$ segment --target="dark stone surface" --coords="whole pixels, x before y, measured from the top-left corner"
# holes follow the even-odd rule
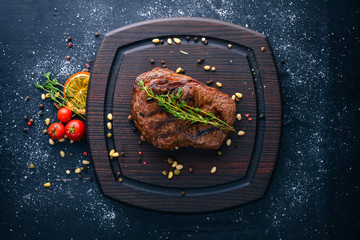
[[[250,1],[145,1],[19,1],[1,0],[0,5],[0,86],[1,98],[0,189],[0,235],[5,239],[202,239],[355,239],[359,236],[360,223],[359,206],[359,120],[360,91],[359,76],[360,48],[358,31],[359,27],[359,1],[346,2],[342,1]],[[80,160],[88,158],[82,154],[87,148],[85,140],[75,144],[63,143],[51,147],[42,131],[45,127],[44,120],[48,117],[55,121],[57,111],[48,100],[44,102],[43,116],[39,116],[40,92],[34,86],[35,81],[43,80],[43,72],[52,72],[62,83],[73,73],[84,68],[89,59],[93,59],[102,35],[110,30],[135,22],[148,19],[175,16],[192,16],[213,18],[236,23],[267,34],[273,46],[282,82],[284,113],[283,143],[275,174],[267,195],[263,200],[235,209],[216,213],[190,216],[171,215],[141,210],[115,202],[102,196],[95,182],[87,179],[94,176],[91,169],[79,180],[75,174],[67,176],[64,171],[80,165]],[[28,128],[24,115],[34,119],[34,124]],[[68,49],[66,38],[72,36],[73,47]],[[50,180],[54,185],[47,190],[42,184]],[[59,151],[66,149],[66,158],[60,158]],[[27,169],[31,162],[37,167],[33,170]],[[99,38],[95,37],[95,31],[100,33]],[[70,61],[66,59],[66,54],[71,56]],[[31,96],[27,102],[25,96]]]

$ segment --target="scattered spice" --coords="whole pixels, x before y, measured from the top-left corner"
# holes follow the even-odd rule
[[[68,36],[67,39],[68,41],[72,41],[72,37],[70,36]]]
[[[239,112],[236,116],[236,117],[240,122],[241,118],[241,114]]]
[[[140,137],[140,141],[145,142],[146,140],[144,136],[142,134]]]
[[[173,164],[174,161],[173,158],[169,157],[167,161],[169,164]]]
[[[174,169],[176,167],[178,163],[176,162],[178,161],[173,161],[172,166]]]
[[[180,53],[188,55],[187,54],[189,53],[181,50],[180,51],[179,49]]]
[[[150,63],[153,64],[155,63],[154,59],[150,59]]]
[[[118,152],[114,152],[116,153],[113,153],[112,157],[114,158],[115,157],[119,157],[119,153]]]
[[[65,152],[64,151],[60,151],[60,156],[64,158],[65,156]]]
[[[226,145],[229,146],[230,146],[232,141],[230,140],[232,139],[227,139],[226,141]]]
[[[191,166],[189,166],[188,170],[190,173],[194,172],[194,168]]]
[[[28,118],[25,114],[24,119],[25,120],[29,119]]]
[[[163,170],[165,171],[162,171],[162,173],[165,177],[167,175],[167,171]]]
[[[44,129],[43,132],[43,134],[47,134],[48,133],[47,129]]]
[[[84,151],[86,152],[83,152],[83,155],[86,156],[88,155],[88,152]]]
[[[70,56],[68,54],[66,57],[67,60],[70,60]]]
[[[235,96],[240,99],[244,96],[240,93],[238,92],[234,94],[236,95]]]
[[[181,42],[182,41],[178,38],[173,38],[173,39],[176,44],[180,44]]]
[[[70,157],[74,155],[74,153],[72,151],[69,155]]]
[[[182,69],[180,66],[178,69],[177,67],[176,73],[179,73],[183,70]]]
[[[206,46],[208,44],[208,40],[206,40],[203,42]]]
[[[81,174],[79,174],[78,177],[80,179],[82,179],[83,178]]]
[[[190,40],[190,36],[186,36],[186,40],[189,41]]]
[[[208,80],[207,83],[207,85],[209,85],[213,84],[213,80]]]
[[[240,101],[240,99],[236,97],[235,101],[236,99],[236,102],[238,102]]]
[[[107,127],[110,131],[112,128],[112,123],[110,122],[107,123]]]
[[[220,82],[216,82],[216,86],[220,88],[222,87],[222,84]]]
[[[133,121],[133,119],[131,115],[128,115],[128,121]]]
[[[71,173],[70,170],[66,170],[66,174],[69,175]]]
[[[164,42],[164,40],[162,39],[160,39],[160,44],[163,44]]]
[[[228,46],[229,49],[232,48],[232,44],[229,43]]]
[[[264,117],[264,114],[260,114],[259,117],[260,119],[264,119],[265,115]]]
[[[168,179],[171,179],[173,176],[173,172],[171,170],[168,174]]]
[[[88,63],[91,64],[92,64],[92,60],[88,60]]]
[[[73,43],[71,41],[69,44],[68,42],[68,46],[70,49],[73,45]]]
[[[91,164],[90,163],[89,161],[85,160],[84,161],[83,159],[82,164],[87,165]]]
[[[185,191],[181,191],[180,193],[183,197],[185,195]]]
[[[44,184],[44,187],[50,187],[52,185],[50,184],[52,183],[48,182]]]
[[[210,70],[210,66],[209,65],[205,65],[207,66],[204,66],[204,70],[206,70],[206,71]]]
[[[54,139],[49,138],[49,143],[50,145],[54,145],[56,143],[52,140]]]
[[[89,64],[85,64],[86,68],[90,68],[90,65]]]
[[[213,166],[210,172],[212,173],[210,174],[214,174],[215,173],[217,169],[216,166]]]
[[[165,64],[162,65],[163,68],[167,68],[167,65]]]
[[[176,164],[176,169],[179,170],[183,169],[183,165],[182,164],[178,164],[177,166]]]
[[[123,178],[119,178],[119,182],[123,182]]]
[[[125,152],[123,151],[121,151],[120,154],[123,158],[125,156]]]
[[[26,124],[29,126],[33,125],[32,124],[30,121]]]
[[[28,101],[30,100],[30,97],[28,96],[27,95],[25,99]]]
[[[202,40],[200,41],[205,42],[206,40],[206,38],[204,37],[200,39]]]
[[[215,67],[211,67],[211,71],[215,72],[214,71],[217,69]]]
[[[107,116],[108,120],[111,120],[109,121],[113,120],[113,117],[111,113],[110,112]]]
[[[45,121],[46,125],[49,125],[50,123],[50,118],[46,118]]]
[[[139,155],[143,155],[143,152],[141,151],[138,152]]]
[[[81,172],[81,168],[76,168],[74,172],[77,174]]]
[[[252,121],[252,118],[250,117],[249,116],[248,121]]]
[[[99,35],[99,32],[96,32],[94,33],[95,37],[99,37],[100,33]]]
[[[218,150],[220,151],[217,151],[217,155],[220,156],[222,155],[222,151]]]
[[[246,116],[244,117],[248,117],[247,118],[251,115],[248,113],[244,115]]]
[[[40,111],[39,114],[39,116],[43,116],[44,115],[42,111]]]
[[[122,173],[118,171],[116,174],[118,176],[122,175],[120,174]]]
[[[200,64],[202,62],[201,59],[197,59],[197,63]]]
[[[36,166],[32,163],[30,163],[29,166],[30,169],[34,169],[35,167]]]
[[[24,128],[23,131],[23,132],[27,132],[28,130],[28,128]]]
[[[281,64],[285,64],[285,59],[281,59]]]
[[[176,169],[175,168],[174,173],[175,175],[179,175],[180,174],[180,170]]]
[[[172,42],[171,38],[169,38],[168,37],[167,42],[170,46],[172,43]]]
[[[156,44],[160,42],[161,41],[157,38],[155,38],[151,41]]]
[[[263,52],[267,49],[265,47],[261,47],[261,51]]]
[[[165,64],[165,61],[163,60],[161,60],[161,64]]]
[[[41,99],[44,101],[46,99],[46,95],[45,94],[41,94]]]
[[[197,42],[198,41],[198,37],[194,37],[194,41]]]
[[[40,109],[43,109],[45,107],[43,106],[45,105],[41,104],[39,105]]]
[[[107,135],[108,138],[112,137],[112,133],[110,131]]]

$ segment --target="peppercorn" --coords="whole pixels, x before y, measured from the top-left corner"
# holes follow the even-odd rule
[[[208,43],[208,41],[206,40],[203,42],[206,46]]]
[[[133,132],[137,132],[137,128],[133,126],[132,129]]]
[[[163,60],[161,60],[161,64],[165,64],[165,61]]]
[[[86,156],[89,154],[87,152],[83,152],[83,155]]]
[[[88,64],[85,65],[87,69],[88,68],[91,66]]]
[[[197,63],[200,64],[202,62],[201,59],[197,59]]]
[[[24,120],[27,120],[29,118],[26,116],[24,116]]]
[[[26,100],[29,101],[30,99],[30,97],[28,96],[26,96]]]
[[[200,59],[203,63],[205,59],[205,57],[202,57]]]
[[[189,41],[190,40],[190,36],[186,36],[186,40]]]
[[[73,156],[75,154],[72,152],[70,152],[69,156]]]
[[[44,115],[42,111],[40,111],[39,114],[39,116],[43,116]]]
[[[146,140],[144,136],[142,134],[140,137],[140,141],[145,142]]]
[[[165,64],[164,63],[162,67],[164,68],[167,68],[167,65]]]
[[[284,64],[285,64],[285,59],[281,59],[281,63]]]
[[[95,37],[99,37],[99,32],[96,32],[94,33]]]
[[[211,85],[213,82],[213,80],[208,80],[207,83],[207,85]]]
[[[264,114],[260,114],[259,117],[260,119],[264,119],[265,115],[264,117]]]
[[[70,56],[68,54],[66,57],[67,60],[70,60]]]
[[[139,140],[138,143],[140,146],[142,143],[142,141]]]
[[[128,121],[132,121],[133,120],[131,115],[128,115]]]
[[[185,191],[181,191],[181,195],[184,196],[185,195]]]
[[[28,130],[28,128],[24,128],[23,131],[23,132],[27,132]]]
[[[118,171],[116,174],[118,176],[122,175],[120,174],[122,173]]]
[[[39,105],[40,109],[43,109],[45,107],[43,106],[45,105],[41,104]]]
[[[191,174],[194,170],[195,169],[191,166],[189,166],[188,170]]]
[[[92,60],[88,60],[88,63],[91,64],[92,64]]]
[[[72,37],[70,36],[68,37],[67,38],[68,41],[72,41]]]
[[[30,126],[33,124],[30,122],[27,123],[29,127]]]
[[[162,39],[160,39],[160,44],[163,44],[164,42],[164,40]]]
[[[264,52],[266,48],[265,47],[261,47],[261,51]]]
[[[154,64],[155,63],[154,59],[150,59],[151,64]]]
[[[59,111],[60,107],[57,103],[53,103],[54,107],[56,107]]]
[[[183,67],[180,72],[183,74],[185,73],[185,69]]]
[[[70,49],[73,45],[71,41],[68,45],[68,46]]]
[[[194,37],[194,41],[197,42],[198,41],[198,37]]]
[[[28,120],[32,123],[35,121],[32,119]]]
[[[80,179],[82,179],[83,178],[81,174],[79,174],[78,177]]]
[[[88,180],[91,181],[94,179],[91,177],[89,177]]]
[[[89,70],[85,68],[81,70],[83,71],[81,72],[89,72]]]
[[[123,151],[121,151],[120,154],[120,156],[125,156],[125,152]]]

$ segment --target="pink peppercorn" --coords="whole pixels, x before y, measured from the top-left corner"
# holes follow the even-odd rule
[[[73,43],[71,41],[69,44],[68,42],[68,46],[70,49],[73,45]]]

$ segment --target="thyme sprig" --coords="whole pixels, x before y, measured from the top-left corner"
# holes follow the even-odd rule
[[[57,103],[60,107],[64,107],[70,109],[74,114],[79,116],[85,120],[85,117],[81,114],[77,112],[75,108],[70,108],[65,104],[70,101],[69,100],[70,98],[74,98],[78,100],[78,99],[73,90],[68,88],[69,87],[64,87],[64,85],[60,84],[56,78],[50,79],[50,73],[44,73],[45,79],[46,77],[46,82],[43,84],[39,83],[41,82],[36,82],[34,86],[38,88],[49,93],[50,98],[52,101]],[[80,105],[74,102],[70,103],[72,104],[77,108],[85,108],[85,105]],[[60,87],[67,90],[65,92],[58,87]]]
[[[183,89],[179,88],[176,95],[169,92],[166,94],[158,95],[154,94],[153,90],[144,85],[144,82],[140,79],[138,83],[140,89],[145,91],[147,95],[147,100],[155,99],[160,107],[165,111],[172,114],[176,118],[184,120],[189,121],[193,124],[194,123],[201,123],[206,125],[208,124],[212,125],[217,128],[226,130],[235,131],[235,129],[224,121],[216,117],[214,113],[207,112],[199,108],[187,105],[185,101],[181,99],[182,94],[182,90]]]

